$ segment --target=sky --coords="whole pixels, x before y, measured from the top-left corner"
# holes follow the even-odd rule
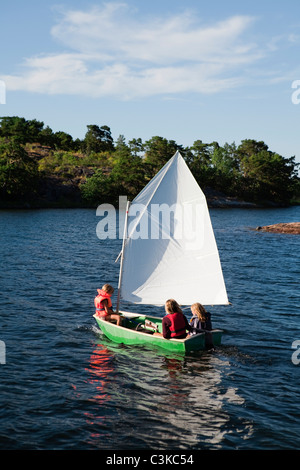
[[[0,0],[0,116],[16,116],[42,121],[55,132],[63,131],[83,140],[89,124],[108,125],[115,140],[121,135],[128,141],[135,137],[146,141],[157,135],[175,141],[180,145],[191,146],[196,141],[240,144],[243,139],[253,139],[265,142],[271,150],[287,158],[294,156],[300,161],[300,0],[254,0],[250,1],[218,0],[128,0],[121,1],[77,0],[47,1],[43,0]]]

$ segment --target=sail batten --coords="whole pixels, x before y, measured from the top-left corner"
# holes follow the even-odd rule
[[[204,194],[191,173],[180,153],[176,153],[131,203],[128,221],[128,237],[125,246],[121,292],[121,299],[131,302],[143,304],[163,305],[168,298],[174,298],[182,305],[189,305],[197,301],[205,305],[228,304],[228,300],[218,251]]]

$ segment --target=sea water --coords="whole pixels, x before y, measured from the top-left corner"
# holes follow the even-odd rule
[[[300,207],[283,209],[210,209],[229,299],[232,305],[209,307],[214,327],[224,329],[222,346],[211,352],[200,352],[183,356],[139,346],[131,347],[113,343],[102,335],[93,317],[93,301],[97,289],[107,282],[117,287],[119,264],[114,262],[121,248],[122,241],[118,239],[98,240],[96,232],[98,219],[94,210],[54,210],[0,211],[0,325],[0,410],[0,450],[105,450],[146,449],[165,450],[236,449],[249,450],[300,449],[299,423],[300,350],[299,311],[300,236],[295,235],[267,233],[254,230],[257,226],[300,220]],[[163,308],[148,309],[144,306],[134,309],[163,317]],[[189,310],[184,311],[190,319]]]

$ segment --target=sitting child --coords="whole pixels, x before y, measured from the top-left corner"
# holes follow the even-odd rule
[[[190,334],[196,334],[201,332],[197,330],[204,330],[208,331],[212,330],[211,315],[210,313],[206,311],[202,304],[198,303],[194,303],[191,307],[191,310],[193,315],[190,321],[190,326],[192,329]]]
[[[121,324],[121,316],[113,311],[111,299],[114,289],[111,285],[105,284],[101,289],[97,289],[98,293],[94,300],[96,311],[96,315],[103,319],[107,321],[116,320],[119,327]]]

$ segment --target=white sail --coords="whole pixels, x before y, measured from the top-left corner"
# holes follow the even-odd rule
[[[163,305],[167,299],[174,298],[180,305],[190,305],[195,302],[199,302],[205,305],[228,304],[228,300],[217,247],[212,227],[205,197],[181,155],[177,152],[139,194],[132,203],[129,211],[128,228],[128,237],[124,245],[123,274],[120,289],[121,299],[134,303],[158,305]]]

